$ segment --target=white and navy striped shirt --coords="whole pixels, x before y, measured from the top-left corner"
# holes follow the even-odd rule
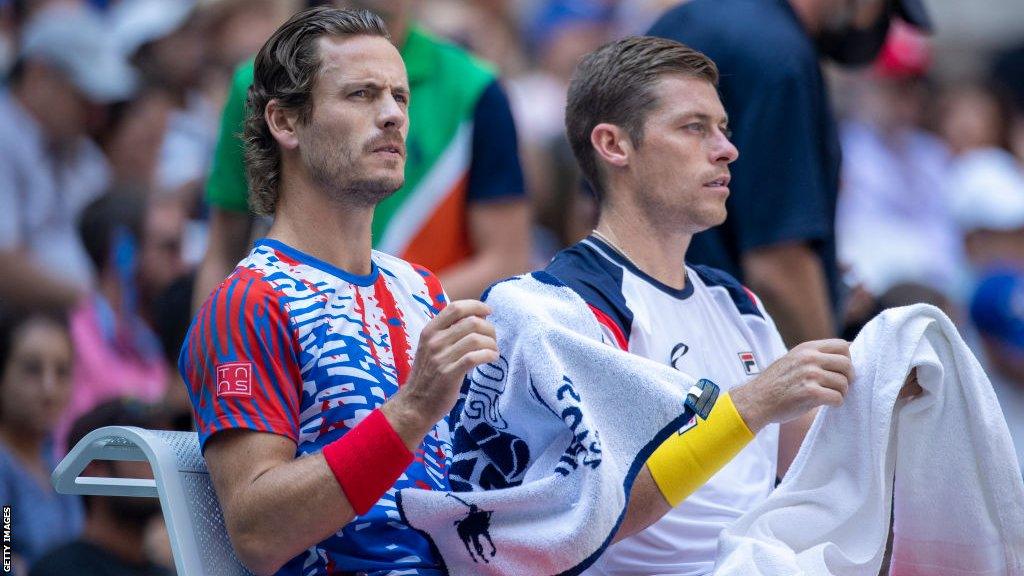
[[[608,343],[644,357],[666,363],[696,378],[708,378],[725,390],[746,382],[787,351],[778,331],[756,296],[723,271],[701,266],[686,266],[687,281],[684,289],[673,289],[646,274],[607,244],[593,236],[557,254],[546,271],[577,292],[589,305],[602,326]],[[769,425],[746,448],[696,492],[651,527],[608,548],[586,575],[696,575],[710,573],[714,561],[719,531],[767,497],[775,483],[778,446],[778,425]]]

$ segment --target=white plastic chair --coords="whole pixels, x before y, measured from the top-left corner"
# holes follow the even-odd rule
[[[197,433],[149,430],[124,426],[109,426],[92,431],[81,440],[58,465],[52,475],[51,480],[57,492],[64,494],[149,497],[159,498],[173,553],[178,576],[251,576],[235,556],[224,525],[223,516],[200,451]],[[154,480],[79,476],[90,463],[98,460],[147,461],[152,468]]]

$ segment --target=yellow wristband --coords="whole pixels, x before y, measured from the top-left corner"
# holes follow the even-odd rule
[[[728,393],[722,393],[706,419],[685,431],[673,435],[656,449],[648,460],[647,465],[663,496],[674,507],[699,488],[734,457],[755,437],[737,411]]]

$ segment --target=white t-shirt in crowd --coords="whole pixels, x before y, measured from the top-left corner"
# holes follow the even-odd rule
[[[0,96],[0,210],[0,250],[24,250],[31,258],[58,278],[86,289],[91,286],[93,274],[92,265],[81,242],[77,227],[78,217],[86,206],[105,191],[110,182],[110,171],[106,159],[95,144],[83,137],[59,159],[48,149],[39,126],[10,93],[2,92]]]

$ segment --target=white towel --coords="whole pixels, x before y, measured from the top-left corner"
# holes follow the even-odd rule
[[[864,328],[851,347],[856,375],[843,406],[821,410],[786,478],[768,499],[721,533],[715,575],[876,575],[881,567],[890,521],[890,502],[894,502],[894,541],[891,575],[984,576],[1024,574],[1024,484],[1006,424],[988,379],[948,318],[933,306],[919,305],[886,311]],[[918,380],[925,392],[916,399],[896,401],[910,368],[917,367]]]
[[[669,367],[622,352],[601,342],[601,329],[583,299],[546,273],[536,273],[497,284],[483,298],[492,307],[501,359],[472,371],[463,389],[464,399],[452,414],[454,456],[450,476],[454,493],[406,489],[399,493],[399,508],[405,522],[430,537],[451,575],[518,575],[579,574],[608,544],[622,518],[630,485],[653,449],[697,413],[705,418],[718,395],[718,387],[707,381],[698,382]]]

